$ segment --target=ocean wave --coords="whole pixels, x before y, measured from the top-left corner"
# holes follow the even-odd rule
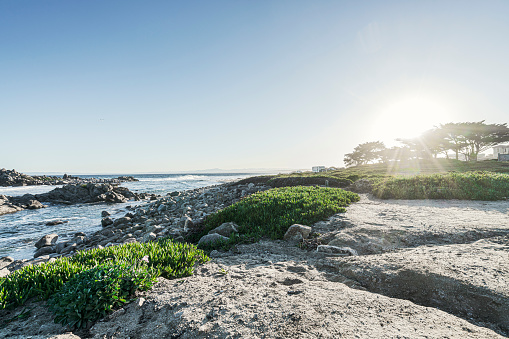
[[[174,177],[152,178],[139,178],[140,183],[141,182],[163,182],[170,181],[168,182],[187,181],[201,181],[210,180],[211,176],[197,175],[181,175],[179,176]]]

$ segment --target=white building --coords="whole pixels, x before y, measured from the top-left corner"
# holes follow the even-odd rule
[[[493,157],[494,159],[498,159],[500,157],[497,155],[502,154],[509,154],[509,145],[498,145],[493,147]]]
[[[327,169],[326,168],[325,166],[314,166],[313,168],[312,166],[312,171],[315,173],[323,172]]]

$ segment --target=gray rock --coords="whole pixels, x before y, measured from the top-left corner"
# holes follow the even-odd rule
[[[319,245],[317,248],[317,252],[325,253],[343,256],[356,256],[358,255],[357,251],[349,247],[340,247],[328,245]]]
[[[230,239],[228,238],[216,233],[213,234],[208,234],[204,236],[199,240],[198,245],[203,244],[213,244],[222,241],[227,241]]]
[[[36,209],[45,208],[46,206],[42,204],[42,203],[37,200],[29,200],[26,205],[26,208],[29,209]]]
[[[110,216],[111,215],[110,213],[106,211],[102,211],[101,213],[101,217],[105,218],[106,217]]]
[[[71,252],[76,250],[77,245],[75,244],[76,243],[72,244],[66,247],[62,250],[61,250],[60,254],[67,254]]]
[[[216,233],[225,237],[229,237],[232,233],[237,233],[238,231],[238,225],[232,222],[227,222],[215,228],[208,233],[209,234],[214,234]]]
[[[145,234],[142,239],[142,242],[145,242],[154,241],[156,238],[157,237],[156,234],[151,232],[152,233]]]
[[[117,219],[113,222],[113,226],[118,227],[120,225],[126,224],[130,222],[131,220],[131,218],[129,217],[122,217]]]
[[[64,248],[70,243],[66,242],[59,242],[61,243],[57,243],[56,246],[55,252],[57,253],[61,253]]]
[[[56,220],[48,222],[44,225],[48,226],[52,226],[61,224],[68,223],[68,221]]]
[[[302,225],[298,224],[293,224],[295,225],[290,226],[284,236],[284,240],[289,241],[299,241],[303,239],[307,239],[309,236],[311,232],[312,228],[309,226]]]
[[[0,278],[5,277],[11,273],[10,270],[6,268],[2,268],[1,270],[0,268]]]
[[[54,234],[49,234],[44,236],[35,243],[35,247],[39,249],[45,246],[50,246],[54,245],[57,241],[58,239],[58,235],[53,233]]]
[[[34,254],[34,258],[37,258],[51,253],[55,253],[56,247],[57,246],[46,246],[39,248]]]
[[[101,220],[101,225],[104,227],[111,225],[114,223],[112,219],[110,217],[106,217]]]

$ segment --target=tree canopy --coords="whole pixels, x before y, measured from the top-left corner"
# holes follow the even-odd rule
[[[507,123],[497,124],[487,124],[483,120],[478,122],[471,122],[449,123],[438,126],[425,132],[420,136],[416,138],[406,139],[395,139],[403,144],[401,145],[387,149],[383,142],[378,141],[372,142],[366,142],[355,147],[353,152],[345,155],[344,160],[346,166],[366,164],[376,162],[382,162],[402,160],[417,159],[435,158],[440,154],[444,154],[447,158],[449,151],[453,151],[457,160],[460,154],[464,155],[465,159],[469,161],[477,161],[479,153],[484,151],[498,144],[509,141],[509,130]]]

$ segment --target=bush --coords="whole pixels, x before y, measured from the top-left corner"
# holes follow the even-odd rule
[[[105,282],[100,279],[94,282],[102,286],[116,286],[111,275],[120,274],[119,283],[122,291],[133,291],[132,286],[145,288],[152,277],[163,276],[170,279],[192,275],[195,264],[205,262],[209,259],[202,251],[197,249],[195,245],[182,243],[175,243],[168,239],[155,242],[145,243],[133,243],[79,252],[73,257],[56,259],[55,261],[26,267],[16,271],[4,278],[0,278],[0,309],[24,304],[28,299],[35,297],[41,300],[46,300],[57,292],[60,299],[74,300],[71,296],[67,297],[66,293],[77,294],[82,287],[82,293],[89,294],[87,284],[79,284],[75,281],[94,274],[105,278]],[[71,315],[62,311],[56,302],[51,302],[59,316],[58,320],[64,322],[68,321],[78,324]],[[104,295],[92,294],[91,298],[98,299],[94,301],[87,300],[88,305],[92,302],[102,303],[109,294]],[[125,274],[125,266],[127,262],[133,268],[129,274]],[[119,295],[111,294],[111,305],[117,305],[114,297]],[[122,285],[127,281],[132,281],[134,285]],[[75,282],[67,285],[71,280]],[[81,326],[87,322],[80,322]]]
[[[290,225],[297,223],[310,225],[318,221],[323,220],[336,213],[345,212],[348,205],[359,200],[359,196],[354,193],[335,188],[313,187],[291,187],[277,188],[262,192],[255,193],[236,203],[208,217],[205,222],[205,230],[199,235],[204,235],[214,228],[226,222],[232,221],[239,225],[239,233],[232,236],[228,243],[215,245],[221,247],[228,247],[235,243],[256,241],[264,236],[274,239],[281,239]]]
[[[340,178],[328,176],[320,175],[314,175],[310,176],[282,176],[270,179],[266,183],[272,187],[286,187],[293,186],[316,185],[322,185],[330,187],[346,187],[352,184],[354,182],[347,178]]]
[[[425,175],[420,175],[412,177],[390,177],[383,181],[379,181],[374,185],[373,194],[382,199],[450,199],[473,200],[497,200],[506,199],[509,195],[509,175],[490,172],[473,172],[455,173]]]
[[[130,265],[123,263],[114,265],[101,265],[80,273],[64,284],[60,291],[53,295],[48,302],[49,308],[55,315],[55,322],[74,327],[85,327],[89,323],[103,317],[114,308],[127,302],[129,296],[133,295],[136,290],[147,290],[151,288],[155,280],[156,273],[145,265]]]

